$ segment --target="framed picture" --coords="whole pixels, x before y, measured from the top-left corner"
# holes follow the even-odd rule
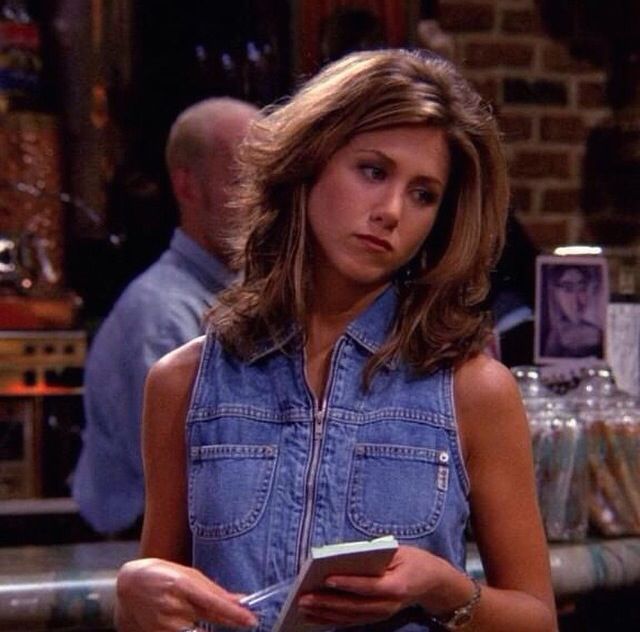
[[[609,292],[607,260],[600,256],[573,256],[539,255],[536,260],[536,297],[534,349],[534,361],[539,364],[563,363],[584,359],[605,360],[605,335]]]

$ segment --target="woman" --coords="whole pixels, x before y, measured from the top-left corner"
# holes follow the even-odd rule
[[[240,596],[295,575],[311,546],[392,534],[402,543],[383,577],[331,577],[335,591],[304,595],[298,603],[311,621],[364,630],[456,630],[472,617],[474,630],[543,631],[556,629],[547,550],[536,503],[528,429],[517,389],[507,368],[481,354],[491,327],[480,306],[488,290],[488,273],[502,246],[508,192],[505,166],[494,121],[480,99],[449,63],[435,56],[392,50],[356,53],[330,65],[283,105],[255,124],[243,152],[238,205],[249,211],[243,246],[245,280],[221,297],[222,306],[212,313],[212,332],[168,355],[152,368],[147,383],[143,436],[147,494],[141,559],[124,565],[118,577],[118,622],[121,630],[198,630],[197,621],[270,631],[284,597],[276,598],[257,617],[238,603]],[[470,515],[488,581],[483,589],[464,573],[465,527]]]

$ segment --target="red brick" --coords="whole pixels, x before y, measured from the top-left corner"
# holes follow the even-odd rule
[[[578,106],[586,108],[601,108],[607,106],[606,88],[604,82],[581,82],[578,86]]]
[[[540,32],[540,21],[537,13],[530,10],[507,10],[503,11],[501,22],[501,28],[503,32],[513,34],[535,34]]]
[[[574,143],[581,143],[585,141],[587,133],[587,129],[584,124],[583,120],[577,116],[545,116],[541,118],[540,127],[540,136],[543,141]]]
[[[444,31],[451,32],[475,32],[492,30],[495,20],[495,9],[493,5],[488,3],[474,2],[453,2],[449,3],[442,3],[438,12],[438,19],[441,27]]]
[[[481,79],[473,79],[472,82],[475,88],[482,97],[484,99],[489,102],[494,104],[497,103],[499,95],[499,84],[497,80],[493,78],[483,78]]]
[[[570,213],[579,211],[581,207],[580,200],[580,191],[576,189],[569,188],[565,189],[551,189],[544,191],[541,210],[544,212],[563,213]]]
[[[533,122],[530,116],[515,114],[501,114],[499,117],[499,125],[504,137],[505,142],[512,142],[526,140],[530,139],[532,134]]]
[[[569,51],[565,46],[558,44],[548,44],[543,51],[543,68],[548,71],[556,72],[575,73],[579,73],[592,72],[599,69],[598,67],[586,60],[579,59],[571,55]]]
[[[532,208],[532,192],[531,188],[523,186],[513,186],[511,192],[511,198],[510,203],[514,210],[518,212],[529,212]]]
[[[566,105],[568,100],[567,81],[552,81],[543,79],[529,80],[523,78],[505,77],[503,81],[503,98],[505,103],[527,105],[540,105],[544,106],[557,105]]]
[[[477,42],[468,44],[465,48],[464,62],[467,67],[474,68],[482,68],[502,66],[509,67],[528,67],[532,64],[534,53],[534,49],[532,45],[503,42],[486,42],[482,43]]]
[[[510,165],[510,172],[512,177],[516,178],[520,177],[529,178],[567,178],[570,174],[570,158],[568,154],[564,152],[522,151],[516,153]]]

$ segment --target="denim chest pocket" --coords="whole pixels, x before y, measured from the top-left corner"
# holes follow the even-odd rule
[[[189,524],[196,536],[214,539],[222,539],[236,536],[246,532],[256,526],[264,512],[272,488],[278,453],[278,446],[262,445],[217,444],[190,447],[189,496]]]
[[[448,451],[410,446],[378,444],[357,444],[354,449],[348,495],[348,517],[353,526],[358,530],[370,536],[392,534],[397,537],[416,538],[430,534],[435,530],[443,512],[449,481],[450,457]]]

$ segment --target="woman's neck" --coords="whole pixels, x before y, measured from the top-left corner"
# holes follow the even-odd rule
[[[305,371],[308,383],[318,401],[322,401],[328,375],[334,345],[346,326],[340,326],[336,323],[328,324],[321,320],[316,322],[314,318],[310,317],[306,328],[305,353],[306,362]]]
[[[350,282],[338,274],[315,273],[313,277],[313,288],[311,292],[309,308],[309,315],[315,322],[306,322],[307,327],[322,321],[328,326],[345,327],[354,318],[363,311],[389,286],[389,282],[366,285]]]
[[[306,371],[309,384],[319,401],[322,397],[329,371],[332,352],[336,342],[346,329],[349,323],[370,305],[387,287],[381,286],[372,291],[362,292],[357,294],[353,292],[348,293],[314,291],[312,301],[305,325],[305,337]]]

